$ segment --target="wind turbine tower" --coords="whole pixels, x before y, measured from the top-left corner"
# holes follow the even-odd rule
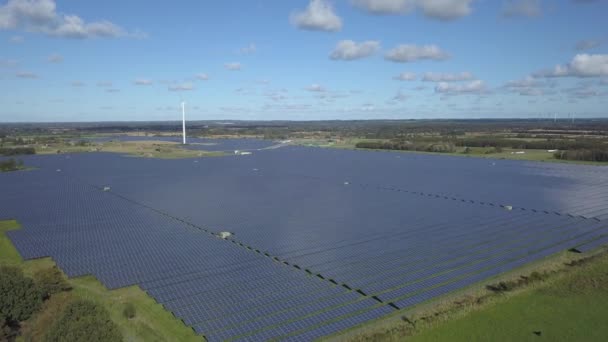
[[[186,139],[186,128],[185,109],[185,102],[182,101],[181,103],[182,109],[182,122],[183,138],[183,142],[184,146],[187,142]]]

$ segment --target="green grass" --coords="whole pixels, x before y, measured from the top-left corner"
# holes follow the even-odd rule
[[[542,339],[549,341],[604,341],[608,335],[608,326],[604,323],[608,314],[608,248],[587,254],[578,254],[565,251],[554,256],[530,264],[436,299],[365,324],[329,338],[329,340],[372,341],[531,341]],[[529,276],[533,271],[548,275],[539,280],[498,294],[488,290],[485,285],[519,279],[523,275]],[[535,331],[541,331],[541,336],[534,335]]]
[[[87,276],[67,280],[74,289],[67,294],[68,298],[81,298],[91,300],[105,307],[109,312],[114,322],[119,326],[125,341],[204,341],[203,337],[197,336],[194,332],[156,302],[137,286],[133,286],[110,291],[92,276]],[[56,264],[49,258],[26,261],[23,260],[6,235],[6,231],[20,228],[18,222],[12,221],[0,221],[0,264],[6,264],[21,267],[26,274],[31,275],[38,270],[52,267]],[[136,316],[132,319],[128,319],[123,316],[123,310],[126,303],[132,303],[136,309]]]
[[[360,149],[358,150],[379,151],[392,151],[398,153],[411,153],[424,154],[443,155],[497,159],[502,159],[536,161],[574,164],[597,165],[608,165],[608,163],[599,162],[568,160],[555,159],[552,153],[545,150],[527,149],[513,149],[505,148],[502,152],[492,153],[487,153],[490,148],[476,147],[471,147],[469,153],[464,153],[464,147],[458,147],[454,153],[445,153],[418,151],[386,150]],[[359,139],[349,138],[329,142],[325,139],[294,139],[294,143],[300,145],[329,148],[352,149],[358,149],[355,147],[358,142],[376,142],[387,141],[382,139]],[[510,152],[524,151],[524,154],[517,154]]]
[[[544,287],[539,287],[512,297],[503,302],[498,302],[484,309],[470,313],[464,317],[441,323],[434,327],[426,330],[408,340],[419,342],[430,341],[537,341],[541,338],[548,341],[608,341],[608,325],[605,321],[608,317],[608,257],[604,257],[599,260],[562,277]],[[537,336],[534,332],[540,332],[542,336]]]

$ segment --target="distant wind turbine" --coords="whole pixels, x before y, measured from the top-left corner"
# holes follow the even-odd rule
[[[182,109],[182,120],[183,138],[183,142],[184,146],[187,142],[186,139],[186,128],[185,109],[185,102],[182,101],[181,103]]]

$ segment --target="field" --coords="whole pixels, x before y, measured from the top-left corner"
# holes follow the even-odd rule
[[[113,321],[117,323],[126,341],[202,341],[200,337],[195,335],[192,330],[184,326],[182,322],[178,320],[136,286],[128,287],[110,291],[92,276],[77,277],[68,280],[73,289],[59,300],[64,303],[72,298],[81,298],[95,301],[101,305],[109,311]],[[19,266],[27,275],[32,275],[37,270],[53,267],[55,263],[49,258],[23,261],[19,254],[5,234],[9,230],[19,229],[19,224],[15,221],[0,221],[0,264]],[[122,313],[125,303],[130,303],[135,306],[137,314],[134,319],[126,319]],[[35,328],[40,317],[34,316],[26,325]]]
[[[330,335],[428,302],[569,249],[586,244],[608,234],[606,200],[606,173],[594,166],[456,157],[447,155],[298,147],[255,141],[222,140],[214,144],[204,139],[190,148],[241,149],[251,151],[249,155],[229,154],[216,158],[159,159],[126,157],[115,153],[82,153],[29,156],[23,160],[33,171],[6,173],[0,179],[6,195],[0,202],[0,217],[17,217],[24,228],[7,233],[21,255],[28,260],[50,256],[71,279],[92,275],[111,291],[120,291],[138,286],[154,300],[210,341],[229,339],[315,338]],[[218,237],[224,230],[233,234],[225,240]],[[472,178],[478,186],[469,186]]]
[[[505,340],[536,341],[540,338],[553,341],[604,341],[608,335],[608,328],[605,323],[605,317],[608,317],[608,258],[605,253],[601,259],[577,269],[556,279],[503,300],[498,301],[480,310],[472,312],[460,318],[440,323],[407,340],[416,342],[431,341],[500,341]]]

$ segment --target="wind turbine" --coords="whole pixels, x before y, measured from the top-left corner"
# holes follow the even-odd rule
[[[183,138],[183,142],[184,146],[187,142],[186,139],[186,128],[185,109],[185,102],[182,101],[181,103],[182,111],[182,122]]]

